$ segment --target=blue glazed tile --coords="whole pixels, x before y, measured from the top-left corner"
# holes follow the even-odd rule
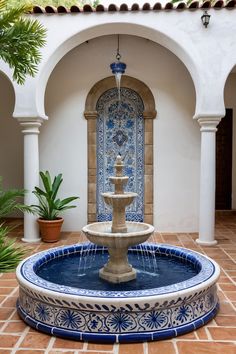
[[[113,191],[113,187],[109,180],[110,176],[114,175],[114,162],[118,154],[124,157],[124,175],[128,175],[129,179],[125,190],[135,192],[139,195],[134,202],[126,209],[126,219],[130,221],[143,221],[144,211],[143,203],[144,199],[144,126],[143,112],[144,108],[143,103],[139,95],[133,90],[126,88],[121,88],[121,94],[122,100],[118,102],[117,89],[113,88],[106,91],[98,100],[96,108],[98,113],[97,122],[97,192],[96,196],[97,204],[97,221],[109,221],[112,219],[111,208],[105,204],[101,193],[109,191]]]
[[[36,329],[40,331],[48,334],[52,334],[52,327],[41,323],[39,322],[38,321],[36,328]]]
[[[84,341],[100,343],[114,343],[117,341],[117,337],[116,335],[100,333],[99,334],[93,333],[82,333],[82,340]]]
[[[153,332],[152,339],[153,340],[162,340],[174,337],[176,336],[176,331],[173,329],[167,329],[169,330],[165,330],[161,331],[161,330],[157,332]]]
[[[63,329],[54,327],[53,329],[52,327],[52,333],[53,335],[67,339],[77,340],[78,341],[82,340],[82,337],[81,332],[78,331],[68,330]]]
[[[181,327],[176,328],[176,332],[178,336],[193,331],[195,329],[194,324],[195,323],[191,323],[183,326],[179,326]]]
[[[118,342],[121,343],[127,343],[138,342],[142,342],[151,341],[152,339],[152,333],[143,333],[139,332],[141,333],[137,333],[131,334],[133,333],[127,334],[122,334],[118,335]]]

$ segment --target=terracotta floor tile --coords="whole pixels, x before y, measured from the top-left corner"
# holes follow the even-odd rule
[[[84,343],[82,342],[66,340],[60,338],[56,338],[54,343],[53,348],[64,349],[83,349]]]
[[[45,334],[39,333],[28,333],[20,344],[20,348],[28,348],[43,349],[47,348],[48,345],[51,338],[51,336]]]
[[[142,343],[133,343],[131,344],[123,344],[119,346],[119,354],[144,354],[144,348]]]
[[[16,280],[12,279],[1,279],[0,277],[0,287],[15,288],[18,284]]]
[[[67,351],[55,350],[51,350],[47,353],[50,354],[73,354],[75,353],[74,350],[70,351],[71,350]],[[81,354],[81,352],[78,353]],[[85,353],[88,354],[88,353],[89,352]]]
[[[236,263],[231,260],[219,260],[221,259],[217,260],[217,263],[226,270],[236,270]]]
[[[207,340],[208,338],[206,330],[206,327],[202,327],[198,329],[195,331],[195,332],[197,336],[200,340]]]
[[[0,353],[3,354],[10,354],[13,352],[9,350],[0,349]]]
[[[224,283],[222,284],[228,283],[232,284],[232,282],[229,277],[223,275],[222,277],[221,275],[218,281],[218,284]]]
[[[10,348],[14,347],[18,340],[19,340],[20,336],[16,335],[9,335],[5,334],[7,335],[1,335],[0,346],[0,353],[2,354],[1,352],[1,348]]]
[[[235,293],[236,289],[236,284],[235,286],[232,282],[231,284],[220,284],[220,286],[221,290],[226,291],[234,291]]]
[[[91,350],[104,351],[112,351],[113,349],[113,344],[102,344],[88,343],[87,350]]]
[[[225,291],[224,293],[227,298],[232,301],[236,301],[236,291]]]
[[[219,290],[218,290],[217,294],[218,292],[218,298],[219,296],[220,303],[223,302],[228,301],[226,297],[224,292]]]
[[[204,342],[198,341],[200,342],[194,341],[196,342],[188,341],[182,342],[177,341],[177,345],[179,352],[178,354],[230,354],[235,354],[236,352],[236,345],[232,344],[225,343],[211,342]]]
[[[5,273],[3,274],[2,275],[0,279],[14,279],[15,281],[16,277],[15,273]]]
[[[148,354],[158,354],[156,353],[165,354],[176,354],[176,352],[173,343],[165,341],[159,341],[157,342],[152,342],[148,343]]]
[[[12,315],[11,320],[20,320],[21,322],[21,319],[18,314],[16,310],[15,311],[15,312],[13,316]]]
[[[3,321],[1,320],[5,320],[9,319],[15,310],[14,308],[0,308],[0,320]]]
[[[11,296],[7,298],[1,305],[3,307],[14,307],[15,309],[17,298],[19,297],[15,296]]]
[[[236,314],[236,312],[231,304],[232,303],[226,302],[221,302],[220,304],[220,308],[218,314],[218,315],[222,315],[235,316]]]
[[[22,349],[18,350],[17,349],[16,354],[43,354],[46,352],[43,350],[34,350],[36,349],[32,350],[23,349],[21,350]]]
[[[81,350],[83,351],[79,351],[79,354],[104,354],[104,351],[85,351]],[[107,352],[107,354],[111,354],[114,352]],[[67,352],[71,354],[75,352]],[[62,353],[64,354],[64,352]]]
[[[198,338],[196,337],[195,333],[196,332],[192,332],[184,334],[178,337],[181,339],[193,339],[193,340]]]
[[[11,333],[19,333],[24,331],[24,329],[28,326],[22,321],[14,321],[16,322],[11,322],[4,328],[4,332]]]
[[[13,290],[13,288],[9,288],[3,287],[1,288],[0,286],[0,295],[9,295]]]
[[[220,326],[229,326],[236,327],[236,316],[230,316],[222,315],[224,316],[217,315],[215,319],[217,325]]]
[[[211,335],[214,340],[222,340],[235,341],[236,339],[236,328],[232,328],[218,327],[210,327],[208,329]]]

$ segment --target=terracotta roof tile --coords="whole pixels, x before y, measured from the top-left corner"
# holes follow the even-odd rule
[[[110,4],[108,7],[108,12],[114,12],[119,10],[119,8],[114,4]]]
[[[207,0],[202,3],[198,1],[195,1],[187,5],[184,1],[174,5],[170,1],[163,5],[158,2],[152,6],[147,2],[141,7],[139,4],[135,3],[129,7],[125,2],[119,6],[111,3],[107,8],[100,4],[93,8],[88,4],[86,4],[81,8],[75,5],[71,6],[71,8],[67,8],[64,6],[55,7],[51,6],[46,6],[45,8],[38,6],[33,7],[32,13],[38,14],[42,14],[47,13],[47,14],[68,13],[72,13],[87,12],[85,13],[94,12],[114,12],[121,11],[119,12],[136,11],[149,11],[172,10],[186,10],[184,9],[194,10],[199,8],[206,9],[212,8],[219,9],[223,8],[232,9],[236,7],[236,0],[222,1],[224,0],[217,0],[212,5],[210,0]]]

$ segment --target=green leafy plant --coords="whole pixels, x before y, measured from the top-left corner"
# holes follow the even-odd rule
[[[49,172],[48,171],[44,172],[40,171],[40,176],[43,184],[44,190],[37,187],[36,186],[33,192],[38,199],[40,205],[32,205],[34,212],[38,214],[41,219],[48,220],[55,220],[59,217],[60,213],[68,209],[75,208],[75,205],[68,205],[73,201],[79,198],[74,196],[70,197],[60,200],[57,196],[60,187],[63,180],[62,174],[55,175],[53,182]]]
[[[15,226],[11,227],[5,225],[4,220],[0,224],[0,272],[9,272],[14,270],[18,264],[23,258],[28,250],[29,249],[24,248],[24,249],[20,246],[16,246],[16,240],[9,238],[9,232],[13,230]],[[2,219],[11,213],[17,210],[31,212],[31,208],[21,203],[21,200],[26,191],[17,189],[12,189],[4,191],[2,187],[2,177],[0,177],[0,219]]]
[[[4,225],[4,223],[1,223],[0,226],[0,272],[13,272],[19,263],[24,257],[28,251],[29,250],[20,246],[16,246],[16,240],[14,239],[10,239],[8,236],[9,232],[15,227],[9,227]]]
[[[22,189],[10,189],[6,191],[3,190],[2,185],[2,177],[0,177],[0,220],[4,217],[17,210],[24,212],[32,212],[31,208],[28,206],[24,205],[21,201],[22,197],[23,198],[26,191]]]
[[[8,64],[13,70],[13,79],[17,81],[19,84],[23,84],[27,75],[34,76],[37,71],[37,65],[41,59],[41,55],[39,49],[45,44],[46,30],[37,20],[33,20],[23,15],[31,10],[32,6],[15,4],[14,8],[9,5],[7,0],[0,0],[0,58]]]

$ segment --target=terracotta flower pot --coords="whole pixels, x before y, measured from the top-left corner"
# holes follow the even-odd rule
[[[60,237],[61,227],[64,220],[63,218],[59,218],[55,220],[46,220],[39,218],[37,221],[39,225],[41,237],[44,242],[56,242],[58,241]]]

